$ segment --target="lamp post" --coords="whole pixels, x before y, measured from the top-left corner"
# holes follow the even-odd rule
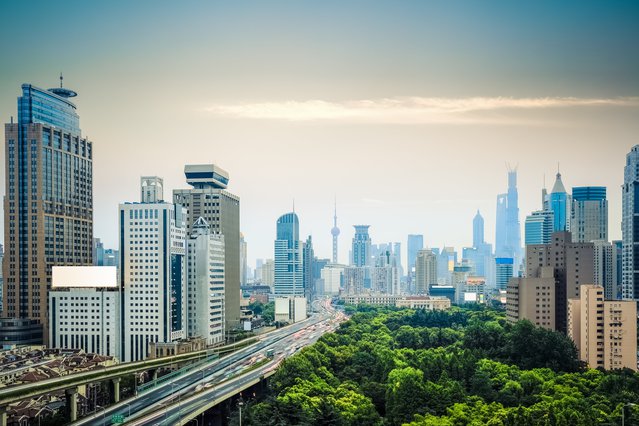
[[[238,402],[239,414],[239,426],[242,426],[242,408],[244,404],[244,403],[241,397],[240,398]]]
[[[626,407],[632,407],[638,405],[634,403],[627,403],[622,406],[622,426],[625,426],[625,411]]]

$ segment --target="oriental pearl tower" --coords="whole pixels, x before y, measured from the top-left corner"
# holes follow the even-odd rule
[[[334,225],[332,229],[331,230],[333,246],[333,254],[332,261],[334,264],[338,263],[338,237],[340,233],[340,230],[337,226],[336,201],[335,200],[334,221]]]

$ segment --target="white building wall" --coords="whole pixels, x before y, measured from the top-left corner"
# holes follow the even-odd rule
[[[195,230],[188,242],[187,259],[187,310],[188,314],[187,327],[189,337],[204,337],[209,345],[223,344],[225,331],[224,317],[225,285],[224,262],[225,257],[224,248],[224,239],[222,235],[211,234],[208,230],[196,235]]]
[[[170,342],[186,337],[186,279],[185,254],[186,210],[180,206],[167,203],[135,203],[120,205],[120,223],[121,235],[120,250],[123,261],[121,267],[124,292],[123,345],[123,362],[145,359],[148,355],[148,343],[153,342]]]

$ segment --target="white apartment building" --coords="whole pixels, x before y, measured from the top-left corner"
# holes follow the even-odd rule
[[[117,281],[117,268],[113,266],[53,266],[52,271],[52,287],[49,293],[49,341],[52,348],[81,349],[88,353],[119,357],[120,353],[121,327],[120,293]]]
[[[211,231],[208,223],[201,216],[192,226],[192,231],[187,241],[187,327],[188,337],[200,337],[206,339],[207,345],[215,345],[224,343],[225,333],[225,318],[224,314],[225,300],[225,256],[224,237]]]

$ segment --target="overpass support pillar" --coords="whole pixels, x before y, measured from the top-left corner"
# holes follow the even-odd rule
[[[75,422],[77,419],[77,400],[78,388],[74,387],[65,391],[66,401],[66,406],[68,415],[71,422]]]
[[[7,407],[5,406],[0,406],[0,426],[7,426]]]
[[[112,378],[113,388],[113,402],[117,404],[120,400],[120,386],[121,378],[114,378],[113,380]]]
[[[149,370],[149,374],[152,381],[156,381],[158,377],[158,370],[156,369],[151,369],[153,370]]]

